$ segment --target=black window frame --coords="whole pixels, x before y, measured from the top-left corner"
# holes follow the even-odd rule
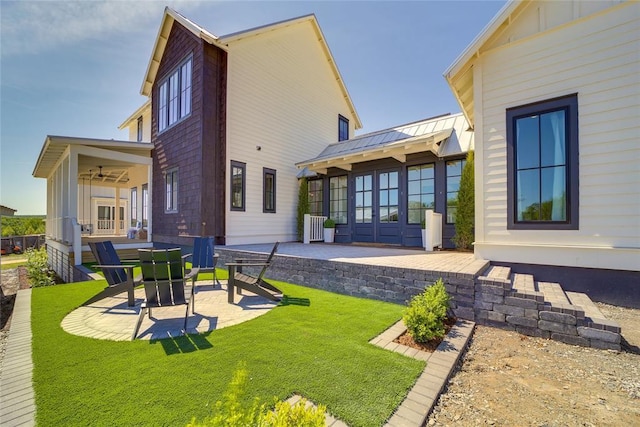
[[[276,213],[276,191],[277,187],[276,182],[276,170],[268,168],[263,168],[263,213]],[[270,193],[267,187],[268,183],[268,176],[272,176],[272,188]],[[269,208],[269,201],[272,204]],[[270,195],[271,200],[268,199]]]
[[[420,225],[425,218],[425,210],[432,209],[435,211],[436,207],[436,162],[429,162],[427,163],[413,164],[406,167],[406,204],[407,208],[406,221],[406,225]],[[422,192],[422,184],[427,181],[431,181],[433,185],[433,193],[428,193]],[[423,196],[431,194],[433,201],[433,206],[429,207],[423,205],[422,200]],[[416,208],[412,206],[410,200],[411,196],[420,196],[420,207]],[[422,169],[431,169],[433,177],[429,178],[422,178]],[[410,191],[411,183],[419,183],[420,189],[418,193]],[[411,178],[410,170],[414,168],[418,170],[420,176],[417,178]],[[419,210],[419,221],[412,220],[412,213]]]
[[[165,187],[165,213],[178,213],[178,208],[179,174],[178,176],[179,169],[175,167],[166,170],[164,179]],[[168,180],[171,176],[171,197],[169,197],[168,184],[169,186]],[[168,201],[171,200],[171,203]]]
[[[458,190],[451,191],[449,186],[450,182],[450,178],[457,177],[460,182],[466,163],[466,158],[460,158],[458,159],[450,159],[445,162],[445,224],[455,224],[455,215],[452,220],[453,221],[449,221],[449,217],[451,213],[449,208],[453,207],[449,202],[449,194],[456,193],[456,197],[455,199],[457,204],[457,196],[459,189],[459,182],[458,185]],[[449,170],[448,165],[454,162],[460,162],[461,166],[459,175],[449,175]],[[457,205],[456,208],[456,214],[457,212]]]
[[[193,100],[192,89],[193,91],[193,56],[190,55],[182,61],[169,73],[165,76],[159,84],[157,89],[158,103],[158,135],[170,129],[190,116],[192,112]],[[188,111],[184,113],[186,103],[183,102],[183,93],[187,93],[183,87],[183,67],[188,63],[190,63],[189,69],[191,73],[189,80],[189,94]],[[176,83],[177,82],[176,96],[177,100],[177,117],[175,121],[171,123],[171,79],[177,75]],[[166,109],[164,113],[165,117],[165,121],[161,120],[161,115],[162,111],[161,107],[163,99],[164,98]],[[166,89],[163,97],[163,88],[166,84]],[[166,125],[161,128],[164,123]]]
[[[246,163],[241,162],[232,160],[230,162],[230,211],[246,211]],[[241,206],[234,206],[234,169],[236,168],[242,170],[241,177]]]
[[[514,230],[579,230],[579,159],[578,94],[575,93],[559,97],[519,106],[506,109],[507,141],[507,229]],[[565,110],[566,171],[565,180],[567,193],[566,198],[566,221],[549,221],[545,220],[531,221],[517,221],[516,173],[517,165],[516,158],[517,143],[515,139],[516,133],[515,128],[517,120],[529,116],[539,115],[560,110]]]
[[[345,117],[341,115],[338,115],[339,122],[338,129],[338,141],[342,141],[350,139],[349,138],[349,120]]]
[[[314,179],[308,179],[308,191],[309,209],[309,213],[314,216],[323,216],[324,212],[323,205],[324,207],[324,189],[323,187],[324,183],[322,178],[318,178]],[[317,194],[320,197],[316,197]]]
[[[328,181],[329,189],[329,217],[334,220],[336,224],[345,225],[349,225],[349,175],[343,174],[344,175],[331,176]],[[331,184],[332,180],[337,180],[338,184],[344,182],[344,186],[336,187],[340,190],[344,189],[344,194],[339,195],[342,196],[335,201],[332,197],[332,193]],[[334,203],[338,203],[338,206],[344,207],[344,209],[333,210]],[[344,222],[341,218],[344,212]],[[339,216],[335,216],[337,212]]]

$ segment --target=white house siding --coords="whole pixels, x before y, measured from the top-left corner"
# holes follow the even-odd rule
[[[640,26],[640,3],[636,2],[610,8],[539,34],[534,34],[486,52],[475,65],[474,76],[476,91],[474,116],[482,118],[476,125],[476,181],[480,183],[477,217],[476,254],[480,257],[496,261],[632,270],[640,269]],[[506,155],[506,109],[578,92],[579,128],[579,231],[543,231],[507,230]],[[561,7],[552,1],[539,7]],[[531,19],[539,19],[538,10],[529,14]],[[575,13],[575,8],[565,8],[567,14]]]
[[[296,240],[296,212],[298,188],[296,163],[315,156],[329,143],[338,140],[338,113],[349,119],[350,135],[353,135],[355,119],[350,115],[350,111],[310,22],[304,22],[230,43],[228,55],[227,131],[226,222],[226,244],[260,243]],[[246,211],[230,211],[230,161],[246,162]],[[263,213],[263,167],[276,169],[276,213]]]
[[[143,129],[142,142],[150,142],[151,138],[151,108],[150,103],[148,107],[149,108],[145,108],[142,113],[143,123]],[[135,120],[131,120],[128,124],[128,137],[129,141],[137,141],[137,117]]]

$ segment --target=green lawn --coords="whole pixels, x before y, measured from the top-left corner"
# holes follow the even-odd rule
[[[301,304],[280,305],[266,314],[248,322],[202,335],[191,335],[173,340],[122,342],[103,341],[68,335],[59,326],[65,315],[104,287],[103,280],[32,289],[32,312],[34,379],[38,424],[42,426],[115,426],[122,425],[177,426],[186,424],[193,416],[201,420],[209,413],[211,405],[220,399],[239,361],[245,361],[250,379],[247,400],[257,396],[270,402],[273,396],[283,400],[296,392],[317,403],[325,404],[333,415],[352,426],[381,426],[402,400],[424,368],[424,363],[368,344],[368,340],[377,335],[401,317],[402,306],[370,300],[354,298],[285,283],[275,282],[293,302],[297,298]]]

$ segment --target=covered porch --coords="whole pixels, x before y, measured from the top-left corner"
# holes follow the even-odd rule
[[[151,143],[57,136],[47,136],[32,175],[47,180],[46,240],[50,266],[64,281],[73,281],[73,267],[81,264],[90,253],[87,241],[92,238],[107,239],[124,239],[122,248],[151,246],[151,219],[148,214],[151,210],[152,172]]]

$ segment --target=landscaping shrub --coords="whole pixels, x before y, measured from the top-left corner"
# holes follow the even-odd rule
[[[32,287],[50,286],[55,284],[54,273],[49,269],[47,261],[47,255],[46,248],[43,247],[39,249],[27,249],[26,253],[27,257],[27,261],[26,265],[27,269],[27,275]]]
[[[457,197],[457,207],[455,221],[455,234],[452,240],[458,249],[472,249],[472,245],[474,241],[475,211],[474,169],[474,152],[469,150],[460,180],[459,189]]]
[[[304,215],[310,213],[309,199],[308,190],[308,182],[307,178],[300,179],[298,199],[297,214],[297,236],[299,241],[303,241],[304,225]]]
[[[223,399],[216,402],[213,408],[213,414],[199,423],[194,417],[186,427],[324,427],[326,406],[320,405],[316,408],[306,406],[306,400],[302,399],[293,406],[286,402],[276,400],[275,409],[272,411],[268,409],[265,403],[260,403],[258,398],[254,399],[250,405],[242,402],[246,392],[248,373],[245,364],[241,362],[234,373],[233,378],[224,394]]]
[[[438,279],[434,284],[426,288],[424,292],[413,297],[409,303],[403,314],[403,320],[411,337],[417,342],[423,343],[436,338],[442,338],[445,333],[444,322],[447,316],[447,310],[449,306],[450,297],[447,293],[442,279]]]

